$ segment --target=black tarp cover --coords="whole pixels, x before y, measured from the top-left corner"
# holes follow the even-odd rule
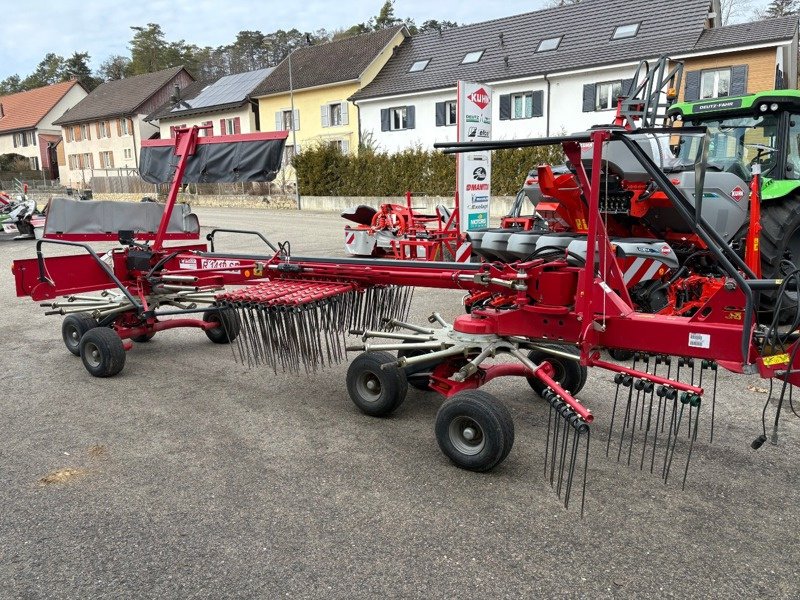
[[[275,139],[198,144],[194,154],[189,158],[183,179],[183,183],[205,183],[268,182],[274,180],[281,167],[285,139]],[[172,145],[142,146],[140,157],[140,175],[144,181],[155,184],[171,182],[178,159]]]

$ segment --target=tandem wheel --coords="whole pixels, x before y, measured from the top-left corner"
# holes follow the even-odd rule
[[[210,329],[205,330],[207,337],[213,342],[217,344],[227,344],[233,342],[238,337],[241,327],[241,322],[235,311],[230,309],[208,309],[203,314],[203,321],[219,324],[218,326]]]
[[[88,313],[83,312],[67,315],[62,322],[62,337],[65,345],[68,351],[76,356],[80,356],[80,342],[83,335],[91,329],[97,327],[97,321]]]
[[[125,364],[126,354],[122,340],[113,329],[104,327],[96,327],[86,332],[81,338],[80,345],[80,355],[87,372],[96,377],[111,377],[121,372]]]
[[[528,355],[529,360],[537,364],[546,361],[552,366],[554,371],[552,378],[567,391],[574,395],[578,393],[585,385],[588,375],[588,369],[578,361],[549,353],[543,350],[533,349]],[[540,379],[530,376],[527,380],[532,389],[541,397],[547,386]],[[580,353],[574,346],[559,344],[547,344],[548,347],[563,353],[573,354],[577,357]]]
[[[437,413],[435,424],[436,439],[442,452],[458,467],[471,471],[482,472],[490,470],[503,461],[512,449],[514,441],[514,426],[512,417],[507,407],[493,396],[480,390],[468,390],[456,394],[444,402]]]
[[[392,355],[386,352],[375,351],[362,353],[352,361],[348,369],[346,380],[348,392],[355,405],[364,413],[371,416],[379,417],[388,416],[401,405],[407,395],[408,385],[405,374],[396,365],[397,359]]]

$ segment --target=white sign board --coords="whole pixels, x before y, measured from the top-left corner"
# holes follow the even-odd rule
[[[459,198],[459,223],[462,232],[489,227],[489,211],[491,187],[491,155],[489,150],[458,154],[457,183]],[[488,86],[472,82],[459,81],[457,88],[457,136],[459,142],[491,141],[492,111],[492,89]]]

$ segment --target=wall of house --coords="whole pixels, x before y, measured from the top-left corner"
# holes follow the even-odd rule
[[[690,71],[701,71],[707,69],[717,69],[742,65],[748,65],[746,93],[753,93],[766,90],[775,89],[775,71],[780,57],[775,47],[754,50],[724,53],[706,56],[683,59],[684,65],[684,75]],[[797,84],[796,76],[790,73],[791,64],[785,64],[786,74],[786,87],[795,88]],[[683,100],[685,90],[683,86],[679,98]]]
[[[0,135],[0,154],[14,153],[30,158],[39,157],[38,134],[35,129],[24,130],[26,134],[31,131],[33,131],[35,135],[35,142],[32,144],[28,143],[28,145],[14,147],[14,137],[18,132]]]
[[[257,131],[255,124],[255,115],[249,103],[239,108],[226,111],[206,113],[174,118],[161,118],[158,123],[161,139],[169,138],[171,134],[170,127],[184,125],[190,127],[196,125],[200,126],[209,121],[213,126],[213,130],[205,135],[221,135],[220,119],[240,118],[240,133],[251,133]],[[274,118],[266,123],[267,131],[271,131],[274,127]],[[262,131],[265,124],[262,121]]]
[[[81,85],[77,85],[72,86],[66,94],[61,99],[43,118],[38,125],[39,129],[48,130],[46,133],[60,134],[60,127],[52,123],[62,116],[69,109],[73,107],[89,94],[85,90]]]
[[[347,100],[359,87],[357,81],[343,84],[294,91],[294,106],[298,113],[299,127],[295,131],[297,142],[301,150],[309,145],[323,143],[327,141],[347,141],[350,151],[357,151],[358,141],[358,114],[355,105]],[[259,98],[259,111],[262,131],[272,131],[276,129],[276,113],[291,110],[291,96],[287,93]],[[330,127],[322,127],[321,107],[334,102],[344,102],[348,110],[348,124]],[[286,145],[294,144],[291,131]]]

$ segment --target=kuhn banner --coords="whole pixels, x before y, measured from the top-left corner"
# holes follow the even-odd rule
[[[489,212],[491,188],[491,154],[487,151],[458,154],[457,186],[459,197],[459,221],[462,232],[489,227]],[[492,91],[490,87],[479,83],[459,81],[457,87],[457,134],[459,142],[486,141],[491,140],[492,112]]]

